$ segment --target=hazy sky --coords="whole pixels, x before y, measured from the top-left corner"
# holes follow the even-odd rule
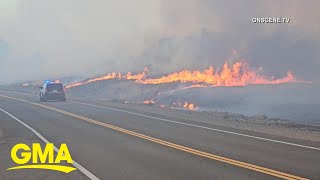
[[[261,66],[273,73],[282,72],[291,69],[299,77],[314,81],[320,74],[318,68],[320,64],[320,15],[319,11],[320,1],[313,0],[305,1],[293,0],[279,1],[273,0],[269,1],[241,0],[237,1],[193,0],[98,0],[94,1],[82,0],[57,0],[53,1],[39,0],[0,0],[0,83],[3,83],[33,79],[46,79],[53,76],[64,76],[82,74],[91,75],[105,71],[123,71],[141,69],[146,65],[160,64],[163,59],[149,56],[143,58],[142,54],[150,54],[150,48],[171,48],[171,46],[159,45],[159,41],[166,39],[173,40],[178,48],[171,51],[156,50],[162,56],[168,56],[166,66],[157,67],[159,71],[165,71],[177,69],[181,66],[192,68],[196,65],[206,65],[220,63],[224,61],[223,57],[228,57],[233,50],[237,51],[254,66]],[[291,18],[290,24],[253,24],[250,19],[254,17],[286,17]]]

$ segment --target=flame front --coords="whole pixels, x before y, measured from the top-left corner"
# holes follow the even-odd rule
[[[78,82],[71,84],[67,85],[66,88],[72,88],[84,85],[91,83],[100,81],[116,79],[123,80],[139,80],[144,78],[145,76],[146,78],[146,73],[145,73],[147,69],[145,67],[145,71],[141,73],[137,74],[133,74],[130,72],[127,73],[123,75],[121,73],[111,72],[113,73],[108,73],[107,75],[96,78],[90,79],[82,82]]]
[[[244,86],[250,84],[277,84],[289,82],[298,82],[290,71],[287,72],[287,76],[279,79],[269,79],[261,75],[258,75],[255,71],[251,71],[248,64],[240,62],[237,62],[230,67],[227,63],[225,63],[221,72],[215,72],[213,67],[211,66],[203,71],[194,71],[184,70],[177,72],[158,78],[137,79],[136,82],[143,84],[160,84],[177,82],[184,83],[192,83],[194,87],[209,86]]]
[[[292,82],[305,82],[303,81],[298,81],[290,71],[288,71],[286,76],[282,78],[276,79],[272,78],[268,78],[264,76],[259,74],[259,70],[254,71],[250,69],[250,66],[246,63],[241,62],[237,62],[230,66],[226,62],[223,66],[223,68],[220,72],[215,70],[212,66],[202,71],[194,70],[196,71],[184,70],[166,75],[159,78],[153,78],[146,76],[149,71],[146,67],[142,73],[133,74],[129,72],[125,74],[117,73],[113,72],[101,77],[96,78],[87,80],[82,82],[78,82],[73,84],[67,85],[66,88],[71,88],[83,85],[90,83],[99,81],[115,79],[124,80],[131,80],[137,83],[142,84],[153,84],[153,85],[177,82],[182,83],[191,83],[193,87],[206,87],[229,86],[245,86],[251,84],[278,84]]]

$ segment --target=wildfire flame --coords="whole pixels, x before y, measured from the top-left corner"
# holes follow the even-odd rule
[[[196,105],[192,103],[189,103],[185,101],[184,105],[182,106],[185,108],[191,110],[195,110],[196,109]]]
[[[151,105],[155,104],[155,101],[153,100],[146,100],[142,103],[144,104]]]
[[[144,84],[152,84],[154,85],[161,84],[178,82],[183,83],[191,83],[193,87],[206,87],[229,86],[245,86],[251,84],[278,84],[292,82],[305,82],[297,80],[293,74],[289,70],[285,77],[277,79],[273,78],[268,78],[258,73],[261,68],[255,71],[250,69],[249,64],[241,62],[237,62],[229,66],[228,62],[224,64],[222,69],[220,72],[215,70],[212,66],[202,71],[195,70],[193,71],[188,70],[184,70],[166,75],[159,78],[153,78],[146,76],[149,71],[146,67],[142,73],[133,74],[129,72],[125,74],[117,73],[113,72],[101,77],[90,79],[85,81],[67,85],[66,88],[71,88],[83,85],[94,82],[113,79],[126,80],[132,80],[137,83]]]
[[[258,75],[255,71],[251,71],[248,64],[240,62],[237,62],[230,67],[227,63],[225,63],[221,72],[215,72],[213,67],[211,66],[203,71],[194,71],[184,70],[164,76],[160,78],[139,79],[135,81],[142,84],[158,84],[178,82],[183,83],[193,83],[194,87],[207,86],[244,86],[250,84],[277,84],[289,82],[298,82],[294,76],[290,71],[287,72],[287,76],[279,79],[269,79],[261,75]]]
[[[126,74],[117,73],[113,72],[101,77],[90,79],[83,82],[79,82],[67,85],[66,88],[72,88],[80,86],[91,83],[99,81],[109,80],[113,79],[126,80],[137,80],[142,79],[147,76],[146,75],[147,70],[145,67],[145,71],[141,73],[135,74],[131,74],[133,73],[129,72]]]
[[[177,103],[173,103],[172,108],[179,107],[177,108],[182,108],[190,110],[194,110],[198,109],[198,106],[196,104],[192,103],[186,101],[183,103],[179,101],[175,102]]]

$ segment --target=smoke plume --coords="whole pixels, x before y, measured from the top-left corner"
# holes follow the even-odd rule
[[[295,72],[297,76],[312,81],[318,81],[320,62],[319,57],[320,37],[320,14],[316,8],[320,6],[320,1],[271,1],[259,2],[251,0],[233,1],[196,0],[184,1],[155,0],[151,1],[145,0],[94,1],[74,0],[43,1],[39,0],[22,1],[18,0],[1,0],[0,5],[0,83],[4,83],[34,79],[45,79],[49,77],[57,77],[75,75],[93,75],[109,71],[141,71],[145,65],[152,68],[153,72],[162,73],[188,68],[203,68],[209,65],[220,66],[227,60],[232,62],[238,58],[244,59],[257,67],[263,66],[266,74],[280,76],[289,69]],[[250,21],[255,17],[287,17],[291,19],[290,24],[255,24]]]

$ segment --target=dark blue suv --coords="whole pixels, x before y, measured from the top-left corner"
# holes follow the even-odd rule
[[[66,101],[66,92],[64,86],[63,87],[62,83],[52,82],[47,82],[41,87],[40,88],[40,101],[56,100],[65,101]]]

